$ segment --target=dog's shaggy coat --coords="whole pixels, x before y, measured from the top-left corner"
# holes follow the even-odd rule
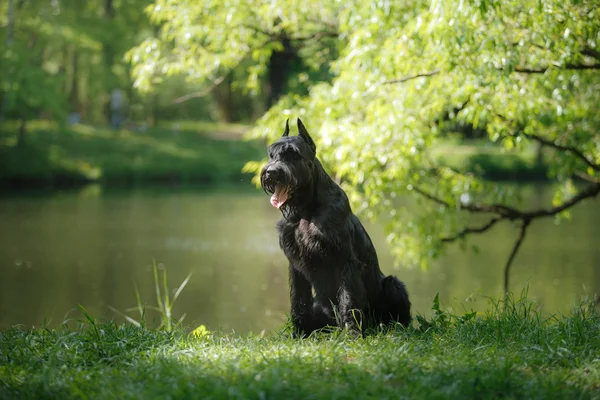
[[[327,174],[316,156],[316,146],[300,119],[298,119],[298,136],[289,136],[289,126],[287,122],[283,136],[268,148],[268,163],[261,172],[261,184],[264,190],[271,195],[271,204],[282,211],[283,216],[277,225],[280,246],[289,261],[289,272],[291,296],[291,318],[297,334],[306,335],[325,326],[338,326],[359,329],[395,321],[407,326],[410,321],[410,304],[405,286],[396,277],[383,275],[379,267],[377,254],[369,236],[359,220],[352,212],[346,194]]]

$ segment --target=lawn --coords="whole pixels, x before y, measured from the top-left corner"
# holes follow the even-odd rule
[[[201,123],[192,124],[186,123],[166,125],[156,128],[133,127],[116,131],[110,129],[79,125],[62,129],[43,123],[32,123],[26,136],[25,145],[16,146],[16,135],[9,125],[4,125],[0,131],[0,184],[7,186],[13,185],[30,186],[57,186],[98,181],[107,184],[134,184],[150,182],[182,183],[197,182],[234,182],[247,177],[240,172],[246,161],[262,157],[265,148],[261,143],[238,140],[247,127],[236,125]]]
[[[535,144],[529,144],[521,152],[507,150],[499,143],[494,143],[486,139],[459,140],[455,139],[447,139],[442,141],[432,150],[432,156],[441,164],[462,172],[470,172],[489,180],[513,180],[517,181],[530,180],[546,180],[549,167],[546,155],[539,161]]]
[[[196,335],[179,329],[172,332],[109,322],[100,323],[91,318],[77,328],[37,329],[17,327],[0,332],[0,399],[84,398],[115,399],[139,398],[144,399],[355,399],[359,398],[448,399],[585,399],[600,398],[600,316],[593,304],[584,304],[566,316],[551,316],[535,311],[533,305],[525,300],[512,301],[506,311],[498,304],[487,314],[456,317],[434,306],[433,316],[427,320],[420,318],[408,329],[389,329],[358,338],[340,330],[303,340],[291,340],[288,329],[266,335],[236,335],[213,332]]]

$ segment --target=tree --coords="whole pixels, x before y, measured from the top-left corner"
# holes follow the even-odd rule
[[[243,0],[219,7],[220,2],[157,0],[152,15],[155,20],[170,21],[164,35],[170,39],[168,52],[164,51],[165,42],[153,41],[141,46],[148,54],[136,68],[139,86],[148,85],[157,65],[174,73],[187,71],[201,81],[216,81],[220,67],[230,68],[251,53],[256,64],[250,68],[250,78],[266,67],[265,34],[284,31],[291,37],[336,37],[339,56],[326,61],[335,77],[332,82],[313,84],[307,96],[291,95],[284,97],[260,119],[253,136],[273,140],[280,135],[284,117],[303,115],[319,142],[319,155],[326,166],[344,186],[357,212],[385,221],[391,248],[403,263],[424,266],[440,253],[445,243],[464,240],[473,234],[486,232],[505,220],[516,224],[520,232],[505,266],[505,287],[508,291],[508,272],[531,223],[540,218],[565,216],[573,206],[600,193],[600,52],[600,17],[596,1],[510,0],[502,3],[491,0],[444,1],[380,1],[322,2],[282,0],[265,2],[253,9]],[[549,178],[560,185],[552,205],[535,210],[522,210],[501,186],[481,179],[476,174],[457,171],[440,164],[430,153],[452,124],[486,130],[490,141],[501,143],[508,151],[522,152],[533,142],[545,148],[552,166]],[[258,171],[262,163],[248,163],[247,170]],[[408,207],[400,198],[417,202],[419,207]]]
[[[335,13],[339,6],[331,5],[324,7],[316,0],[297,2],[294,15],[286,14],[287,2],[265,3],[261,5],[251,0],[237,0],[230,2],[215,0],[158,0],[146,9],[151,20],[160,27],[156,36],[146,40],[129,52],[128,59],[134,64],[135,86],[143,91],[151,91],[167,78],[174,75],[184,75],[190,82],[206,86],[203,90],[185,95],[180,101],[207,95],[220,85],[224,83],[237,88],[241,87],[255,95],[264,94],[266,106],[270,107],[290,89],[305,93],[309,82],[326,78],[329,74],[328,62],[333,60],[339,40],[335,22]]]
[[[2,100],[1,120],[9,117],[20,120],[17,144],[23,144],[25,137],[27,120],[37,117],[42,111],[48,113],[59,119],[63,116],[65,98],[60,92],[62,78],[50,64],[46,52],[46,40],[56,34],[51,25],[52,15],[50,6],[44,8],[41,4],[38,12],[33,14],[26,8],[28,1],[9,1],[6,7],[0,7],[3,16],[6,22],[6,42],[0,45],[0,69],[3,73],[0,79],[0,96]]]

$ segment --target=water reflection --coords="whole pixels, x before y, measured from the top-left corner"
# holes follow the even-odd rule
[[[181,190],[104,192],[97,189],[41,196],[0,198],[0,327],[16,324],[38,325],[46,318],[56,325],[79,303],[95,315],[113,318],[109,305],[122,311],[136,304],[134,281],[138,285],[142,299],[154,305],[153,259],[167,267],[171,288],[175,289],[190,271],[194,275],[176,304],[175,315],[187,314],[186,325],[206,324],[209,328],[240,332],[268,330],[280,326],[288,309],[287,264],[279,249],[274,225],[279,216],[262,193],[234,188],[207,190]],[[583,294],[600,293],[600,201],[583,203],[574,213],[572,221],[555,227],[552,219],[534,222],[513,267],[511,287],[518,290],[529,282],[531,295],[549,311],[565,311]],[[427,313],[436,291],[448,306],[484,309],[488,304],[480,297],[474,302],[465,302],[474,293],[497,296],[502,292],[502,268],[517,234],[517,228],[507,224],[496,227],[492,232],[473,241],[481,250],[479,254],[459,251],[458,246],[450,247],[446,255],[428,271],[393,269],[393,261],[386,248],[382,230],[377,226],[366,224],[377,248],[384,271],[398,274],[407,284],[416,311]],[[541,202],[549,204],[551,193],[548,187],[523,187],[524,196],[532,207]]]

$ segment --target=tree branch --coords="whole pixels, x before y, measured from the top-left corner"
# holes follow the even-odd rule
[[[307,36],[289,37],[290,40],[295,41],[299,41],[318,40],[325,37],[337,38],[339,35],[339,33],[335,31],[319,31]]]
[[[455,116],[467,107],[471,100],[471,97],[468,97],[465,102],[461,103],[461,105],[455,107],[450,110],[443,112],[443,114],[432,120],[432,124],[435,125],[439,124],[442,121],[448,121],[450,117],[450,114],[454,114],[454,116]]]
[[[600,60],[600,52],[590,47],[588,47],[586,46],[581,52],[583,55],[594,58]]]
[[[521,224],[521,227],[519,236],[513,247],[504,269],[504,288],[505,300],[504,304],[506,309],[507,304],[506,300],[508,295],[509,287],[510,268],[519,249],[525,237],[527,228],[532,220],[528,219],[524,219]]]
[[[543,145],[554,148],[554,149],[573,153],[577,157],[585,163],[594,170],[600,171],[600,164],[595,163],[584,155],[582,151],[572,146],[561,145],[540,136],[523,132],[524,127],[516,121],[512,121],[507,118],[503,115],[499,113],[495,112],[495,116],[496,115],[505,121],[511,123],[515,124],[518,131],[518,133],[514,133],[505,136],[516,137],[522,135],[526,137],[534,140],[538,142]]]
[[[575,176],[579,177],[581,179],[591,183],[600,184],[600,180],[596,179],[589,175],[581,172],[575,172]]]
[[[546,72],[551,67],[549,66],[538,68],[531,68],[523,66],[516,66],[514,70],[516,72],[521,73],[538,74],[542,74]],[[600,69],[600,63],[594,64],[567,64],[563,67],[568,70],[593,70]],[[560,66],[556,66],[556,68],[561,68]],[[498,68],[501,70],[504,68]]]
[[[500,215],[504,218],[513,220],[523,213],[515,209],[501,204],[469,204],[459,203],[460,209],[476,213],[495,213]],[[450,203],[425,191],[418,187],[413,185],[413,189],[418,193],[427,198],[441,205],[451,208]]]
[[[581,151],[574,147],[570,146],[561,145],[539,136],[522,132],[519,133],[544,145],[554,148],[558,150],[571,152],[593,169],[600,172],[600,165],[593,162],[582,153]],[[512,135],[517,136],[518,134]]]
[[[463,238],[470,234],[475,233],[482,233],[492,228],[495,224],[503,219],[503,217],[495,217],[490,219],[487,223],[479,227],[468,227],[464,229],[455,235],[448,237],[442,237],[441,241],[446,243],[455,241]]]
[[[460,209],[475,213],[493,213],[498,214],[483,225],[478,227],[467,227],[453,236],[445,237],[441,238],[441,241],[447,243],[463,238],[472,233],[482,233],[492,228],[498,222],[502,220],[514,220],[529,221],[528,223],[537,218],[542,218],[554,216],[574,206],[581,201],[585,199],[597,196],[600,192],[600,181],[590,185],[568,200],[557,206],[549,209],[541,209],[527,212],[518,210],[510,207],[498,204],[476,204],[470,205],[460,204]],[[436,203],[447,207],[451,207],[450,203],[419,188],[413,186],[414,190],[421,195]]]
[[[229,76],[235,67],[231,67],[225,74],[219,77],[212,82],[211,85],[204,89],[204,90],[192,93],[182,96],[173,100],[173,103],[178,104],[189,100],[193,98],[203,97],[207,95],[213,91],[217,87]],[[236,59],[238,65],[251,53],[248,51],[241,55],[237,61]],[[269,39],[264,42],[258,47],[263,47],[269,43],[270,39]]]
[[[386,85],[391,84],[401,83],[421,77],[430,77],[438,74],[442,71],[439,68],[428,72],[420,73],[395,79],[384,81],[382,84]],[[524,66],[516,66],[513,72],[535,74],[543,74],[551,67],[549,66],[538,68],[531,68]],[[569,70],[595,70],[600,69],[600,63],[596,63],[594,64],[566,64],[564,67]],[[597,53],[588,53],[584,52],[583,54],[591,56]],[[503,70],[505,68],[500,67],[499,70]],[[556,66],[556,68],[560,68],[560,66]]]
[[[530,219],[553,216],[570,208],[585,199],[597,196],[600,192],[600,183],[595,183],[597,184],[590,185],[585,189],[581,191],[576,195],[570,199],[559,205],[550,209],[543,209],[530,212],[522,213],[519,219]]]
[[[429,72],[420,73],[413,75],[403,77],[396,79],[384,81],[382,84],[386,85],[389,84],[393,84],[400,83],[415,79],[421,77],[427,77],[439,74],[441,71],[439,68]]]
[[[247,24],[242,24],[232,27],[232,29],[243,28],[251,30],[255,32],[255,33],[259,33],[269,37],[273,37],[278,36],[274,32],[267,30],[265,30],[256,26]]]
[[[191,93],[180,97],[173,100],[173,103],[178,104],[189,100],[193,98],[203,97],[209,94],[224,81],[228,74],[222,76],[218,78],[208,87],[201,91]]]

